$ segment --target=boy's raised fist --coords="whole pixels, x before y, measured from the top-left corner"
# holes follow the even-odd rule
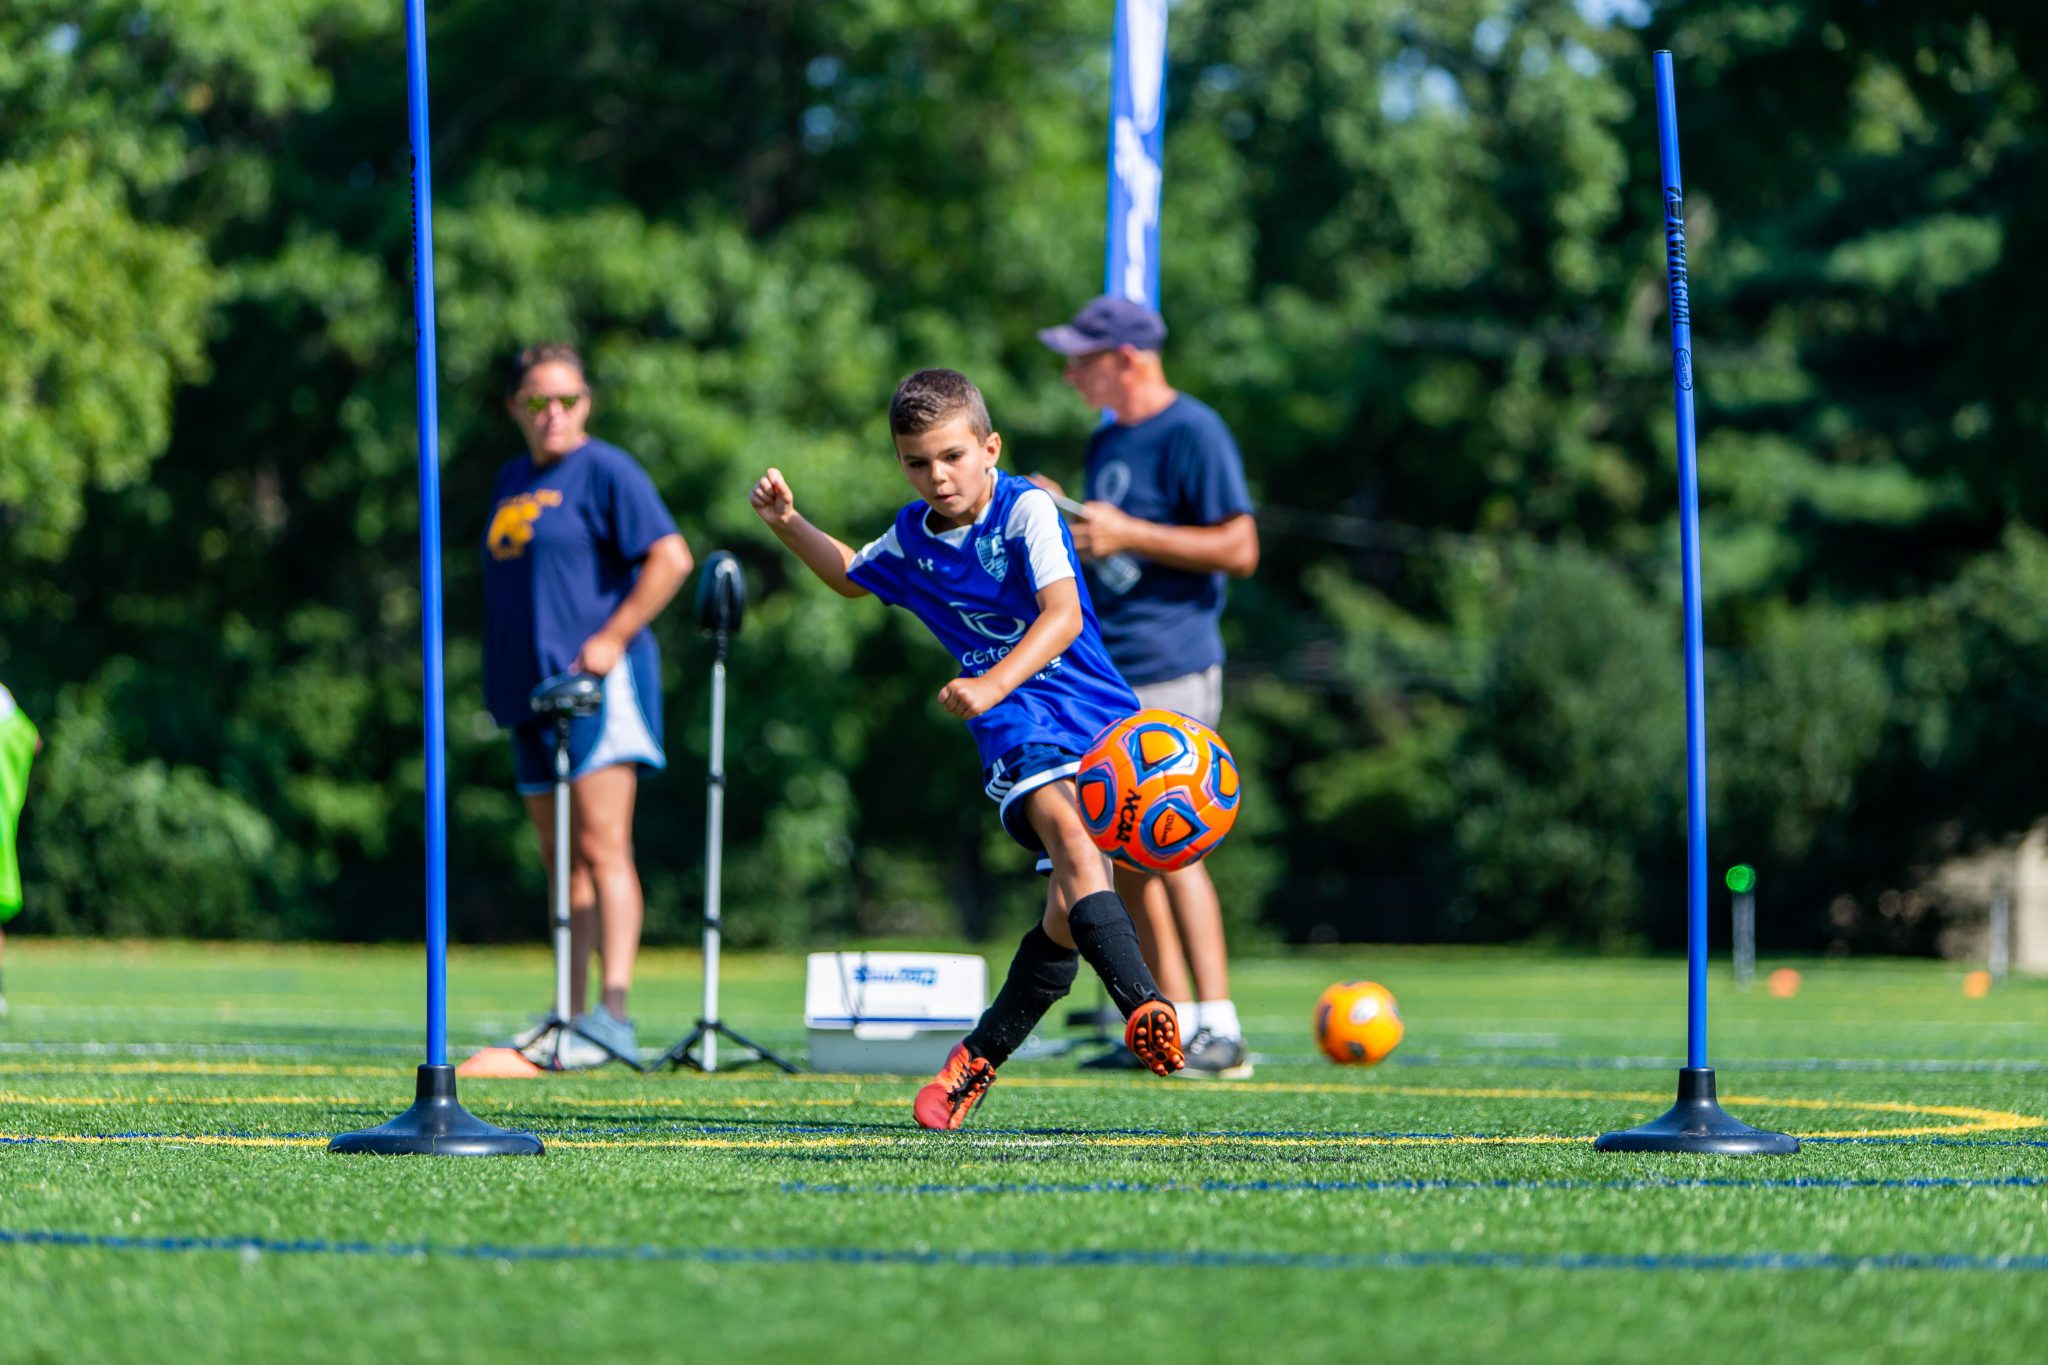
[[[795,513],[793,495],[785,478],[779,469],[771,467],[757,483],[750,495],[750,502],[762,519],[772,525],[788,521]]]

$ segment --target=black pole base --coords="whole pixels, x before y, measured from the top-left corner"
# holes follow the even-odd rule
[[[1754,1128],[1727,1114],[1717,1102],[1715,1072],[1710,1068],[1680,1068],[1677,1101],[1671,1109],[1657,1119],[1631,1129],[1605,1133],[1594,1141],[1595,1151],[1638,1153],[1692,1153],[1722,1155],[1792,1155],[1799,1150],[1799,1141],[1791,1135]]]
[[[542,1140],[530,1134],[501,1128],[472,1116],[457,1099],[455,1073],[453,1067],[423,1065],[418,1068],[416,1101],[405,1113],[376,1128],[336,1136],[330,1143],[329,1152],[348,1154],[475,1156],[544,1154]]]
[[[717,1021],[709,1021],[700,1018],[691,1032],[655,1061],[647,1070],[658,1070],[665,1064],[672,1068],[688,1067],[701,1071],[706,1070],[701,1061],[693,1054],[707,1035],[715,1034],[751,1052],[753,1056],[737,1058],[733,1065],[742,1065],[755,1061],[765,1061],[790,1074],[799,1074],[801,1068]]]

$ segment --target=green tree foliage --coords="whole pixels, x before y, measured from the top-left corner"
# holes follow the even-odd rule
[[[1614,944],[1672,939],[1683,886],[1674,470],[1648,51],[1670,45],[1679,59],[1703,440],[1712,831],[1716,849],[1760,864],[1771,924],[1816,941],[1930,859],[2022,826],[2040,812],[2012,756],[2041,746],[2042,404],[2032,372],[2048,211],[2040,89],[2048,17],[1991,0],[1945,10],[1821,0],[1587,6],[1570,0],[1183,0],[1171,12],[1163,275],[1171,376],[1233,421],[1263,508],[1264,566],[1233,592],[1230,733],[1249,782],[1245,822],[1215,868],[1238,929],[1309,937],[1545,937]],[[538,927],[538,854],[479,694],[478,550],[491,472],[518,447],[499,405],[502,357],[543,336],[583,345],[599,388],[593,428],[646,463],[695,547],[736,549],[755,599],[734,659],[728,888],[741,941],[997,929],[1029,914],[1039,892],[977,798],[972,749],[931,703],[947,662],[907,618],[820,591],[758,530],[743,492],[767,462],[788,470],[805,512],[851,541],[869,537],[903,498],[881,412],[902,371],[948,363],[984,382],[1013,466],[1073,478],[1092,421],[1033,338],[1100,280],[1109,5],[1079,0],[444,1],[431,7],[454,901],[460,934],[524,936]],[[404,57],[397,7],[360,0],[17,2],[0,20],[0,674],[48,724],[28,828],[30,903],[62,929],[384,936],[417,932],[423,770]],[[639,829],[654,934],[686,934],[699,886],[706,653],[679,609],[663,622],[673,773],[645,788]]]
[[[219,787],[200,769],[155,759],[128,762],[112,714],[142,682],[131,664],[107,669],[91,686],[62,689],[50,731],[65,742],[48,746],[37,772],[38,913],[54,929],[123,935],[269,936],[318,926],[297,923],[274,895],[289,880],[273,875],[280,862],[274,827],[261,811]]]
[[[1645,910],[1683,904],[1656,873],[1671,852],[1684,797],[1671,778],[1683,770],[1682,694],[1677,662],[1668,647],[1668,617],[1611,567],[1578,554],[1562,554],[1533,566],[1518,579],[1502,611],[1484,683],[1474,698],[1452,776],[1458,810],[1451,825],[1455,854],[1467,873],[1469,904],[1453,908],[1525,934],[1578,933],[1620,946],[1640,932]]]

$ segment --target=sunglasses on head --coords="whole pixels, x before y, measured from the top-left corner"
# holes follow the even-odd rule
[[[537,416],[547,411],[551,405],[559,403],[564,411],[572,410],[587,397],[586,393],[553,395],[535,394],[521,396],[521,401],[527,413]]]

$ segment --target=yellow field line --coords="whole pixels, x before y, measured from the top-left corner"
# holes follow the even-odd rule
[[[1726,1103],[1824,1111],[1838,1110],[1968,1119],[1972,1128],[2015,1130],[2048,1126],[2048,1118],[1966,1106],[1932,1105],[1894,1101],[1731,1095]],[[1483,1088],[1388,1085],[1369,1088],[1268,1085],[1266,1090],[1299,1090],[1311,1093],[1348,1092],[1366,1096],[1388,1094],[1427,1098],[1659,1103],[1669,1098],[1663,1091],[1606,1091],[1492,1087]],[[843,1097],[582,1096],[549,1093],[544,1103],[585,1108],[718,1108],[839,1107],[887,1105],[890,1101]],[[139,1096],[49,1096],[0,1091],[0,1102],[42,1106],[109,1106],[141,1103],[233,1106],[239,1104],[375,1104],[380,1098],[354,1095],[222,1095],[154,1094]],[[1204,1085],[1205,1092],[1229,1088],[1254,1089],[1257,1083],[1215,1082]],[[1018,1086],[1061,1086],[1066,1083],[1056,1079],[1019,1078]]]
[[[1803,1135],[1824,1138],[1942,1136],[2037,1129],[2048,1125],[2048,1118],[1967,1106],[1917,1104],[1895,1101],[1732,1095],[1726,1101],[1737,1106],[1907,1115],[1962,1120],[1954,1124],[1831,1130]],[[1197,1133],[1184,1135],[1077,1135],[1043,1139],[1003,1139],[1004,1145],[1137,1147],[1229,1145],[1283,1147],[1555,1144],[1585,1140],[1573,1135],[1474,1136],[1265,1136]],[[1604,1091],[1501,1087],[1446,1087],[1387,1084],[1367,1086],[1302,1083],[1215,1082],[1203,1089],[1325,1094],[1388,1095],[1439,1099],[1558,1100],[1605,1103],[1661,1104],[1669,1098],[1664,1091]],[[842,1097],[573,1096],[550,1093],[544,1103],[589,1109],[736,1109],[893,1107],[895,1100]],[[341,1095],[235,1096],[207,1095],[55,1096],[0,1092],[0,1103],[53,1108],[149,1105],[228,1107],[243,1105],[376,1105],[379,1098]],[[641,1147],[770,1150],[923,1141],[917,1134],[899,1135],[815,1135],[760,1137],[660,1137],[617,1139],[555,1139],[557,1146],[601,1148]],[[51,1137],[50,1141],[182,1141],[250,1145],[299,1145],[311,1139],[125,1138]],[[1026,1087],[1062,1089],[1105,1084],[1094,1080],[1026,1077],[1016,1083]],[[888,1089],[903,1084],[898,1078],[888,1078]]]
[[[985,1148],[1139,1147],[1169,1148],[1229,1145],[1263,1147],[1362,1147],[1476,1145],[1552,1145],[1585,1142],[1585,1137],[1573,1135],[1537,1135],[1506,1137],[1234,1137],[1226,1135],[1113,1135],[1031,1138],[1004,1135],[987,1138],[964,1134],[944,1140],[949,1144]],[[691,1137],[632,1139],[549,1138],[547,1146],[573,1149],[784,1150],[860,1147],[922,1147],[928,1150],[935,1139],[921,1132],[867,1135],[808,1135],[780,1138]],[[49,1135],[0,1133],[0,1142],[12,1141],[77,1145],[190,1145],[244,1147],[325,1147],[327,1138],[220,1135]]]
[[[1670,1091],[1608,1091],[1522,1087],[1444,1087],[1368,1081],[1361,1083],[1326,1082],[1205,1081],[1200,1092],[1315,1095],[1397,1095],[1431,1098],[1562,1100],[1663,1103],[1670,1100]],[[406,1074],[389,1068],[365,1066],[337,1067],[259,1063],[141,1062],[71,1068],[0,1062],[0,1073],[76,1070],[82,1074],[391,1077]],[[1792,1098],[1743,1095],[1722,1097],[1724,1103],[1759,1104],[1802,1109],[1840,1109],[1981,1119],[2001,1111],[1889,1101]],[[576,1096],[548,1093],[547,1103],[644,1107],[714,1103],[750,1107],[806,1104],[825,1105],[855,1102],[824,1099],[709,1100],[701,1096]],[[692,1087],[715,1081],[731,1084],[872,1086],[893,1091],[916,1084],[915,1078],[894,1075],[814,1074],[793,1078],[716,1074],[691,1076]],[[1022,1088],[1059,1090],[1128,1088],[1128,1078],[1051,1077],[1027,1076],[1004,1077],[1005,1091]],[[575,1072],[574,1083],[609,1082],[632,1084],[639,1077]],[[2012,1128],[2045,1126],[2048,1119],[2014,1115]]]
[[[267,1137],[228,1135],[61,1135],[0,1133],[0,1142],[57,1143],[71,1145],[182,1145],[248,1147],[325,1146],[330,1139],[322,1137]]]
[[[266,1063],[160,1062],[98,1063],[88,1066],[53,1066],[42,1063],[0,1062],[0,1074],[19,1073],[44,1074],[59,1072],[99,1075],[200,1075],[288,1077],[343,1077],[370,1078],[389,1077],[395,1074],[391,1068],[374,1066],[283,1065]]]
[[[1227,1146],[1268,1148],[1582,1144],[1590,1139],[1581,1135],[1469,1136],[1351,1136],[1309,1137],[1146,1134],[1066,1135],[1038,1138],[1004,1135],[985,1137],[966,1132],[940,1140],[924,1133],[857,1135],[808,1135],[784,1138],[742,1138],[548,1139],[550,1145],[568,1148],[612,1148],[782,1150],[851,1147],[919,1147],[929,1152],[938,1141],[977,1148],[1177,1148]]]
[[[762,1109],[786,1107],[843,1107],[892,1105],[894,1101],[868,1100],[857,1097],[799,1097],[786,1099],[729,1097],[703,1098],[590,1097],[551,1095],[546,1097],[546,1103],[595,1108],[626,1108],[697,1107],[742,1109]]]
[[[2048,1119],[2011,1112],[1960,1106],[1911,1104],[1889,1101],[1864,1101],[1833,1103],[1807,1099],[1770,1099],[1765,1097],[1737,1095],[1728,1097],[1725,1102],[1738,1105],[1763,1105],[1801,1109],[1838,1109],[1864,1112],[1959,1118],[1970,1121],[1959,1125],[1866,1131],[1850,1130],[1805,1134],[1812,1137],[1914,1136],[2037,1129],[2048,1125]]]

